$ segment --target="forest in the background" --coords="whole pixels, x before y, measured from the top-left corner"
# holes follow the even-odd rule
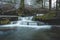
[[[6,19],[11,20],[14,18],[16,19],[13,20],[18,20],[17,17],[18,16],[34,16],[33,20],[44,21],[50,21],[54,20],[52,21],[56,20],[54,21],[60,20],[60,0],[0,0],[0,7],[1,5],[0,10],[0,15],[4,15],[2,16],[7,15],[9,15],[7,16]],[[12,17],[7,17],[10,15],[11,16],[13,17],[11,18]],[[0,19],[2,18],[4,17],[0,17]],[[5,4],[4,5],[4,3],[5,3]],[[2,6],[2,4],[3,4],[3,5]],[[13,16],[14,14],[14,17]]]

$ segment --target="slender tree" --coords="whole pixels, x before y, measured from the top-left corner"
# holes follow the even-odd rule
[[[20,2],[20,6],[18,11],[18,15],[22,15],[23,14],[24,6],[24,0],[21,0]]]
[[[60,0],[58,0],[59,2],[59,9],[60,7]]]
[[[24,0],[21,0],[20,7],[21,8],[23,9],[24,7]]]
[[[44,3],[43,4],[45,8],[45,0],[43,0]]]
[[[49,0],[49,10],[51,10],[51,8],[52,0]]]
[[[42,1],[42,9],[44,7],[43,2],[43,0]]]
[[[56,9],[59,9],[60,7],[60,0],[56,0]]]
[[[56,0],[56,12],[58,9],[58,0]]]

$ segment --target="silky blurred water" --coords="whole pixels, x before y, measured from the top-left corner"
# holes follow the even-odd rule
[[[19,20],[18,23],[15,24],[15,25],[19,23],[19,25],[17,25],[16,30],[10,30],[5,32],[4,31],[0,31],[0,40],[32,40],[35,39],[33,35],[37,35],[35,33],[37,33],[39,29],[41,32],[42,30],[49,29],[52,27],[48,25],[47,27],[45,24],[41,26],[38,26],[36,23],[33,24],[31,23],[32,25],[28,25],[26,23],[24,23],[25,20],[26,22],[35,22],[35,21],[32,21],[32,19],[33,17],[19,17],[18,21]],[[45,36],[45,33],[42,35],[42,33],[41,34],[38,34],[38,35],[42,35],[43,36],[44,35]],[[21,25],[20,22],[24,23],[24,25]],[[12,26],[11,27],[15,26],[13,25],[13,23],[11,24]],[[36,40],[42,37],[36,38]],[[9,26],[9,25],[6,25],[6,26]],[[20,18],[22,19],[20,20]],[[42,23],[41,21],[40,23]],[[48,39],[47,37],[46,39]],[[19,25],[20,25],[20,26]],[[27,25],[27,26],[26,26]],[[44,25],[45,25],[45,26]],[[43,38],[42,39],[43,39]]]
[[[35,34],[36,36],[35,32],[36,33],[39,31],[33,28],[25,27],[18,27],[16,31],[14,31],[9,34],[5,34],[4,37],[0,38],[0,40],[31,40],[35,37],[32,36]],[[39,34],[37,35],[42,35],[43,34],[44,36],[45,34],[42,33],[42,34]],[[35,39],[37,39],[36,37]],[[39,39],[39,38],[38,37],[38,39]]]

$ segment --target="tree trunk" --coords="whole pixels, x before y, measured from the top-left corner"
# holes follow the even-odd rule
[[[24,0],[21,0],[20,5],[18,12],[19,12],[18,15],[22,15],[23,14],[24,6]]]
[[[59,1],[59,9],[60,7],[60,0]]]
[[[24,8],[24,0],[21,0],[21,3],[20,4],[21,8]]]
[[[45,7],[45,0],[43,0],[44,4],[44,9]]]
[[[58,9],[58,0],[56,2],[56,12]]]
[[[43,0],[42,1],[42,9],[43,7]]]
[[[51,8],[52,0],[49,0],[49,10],[51,10]]]

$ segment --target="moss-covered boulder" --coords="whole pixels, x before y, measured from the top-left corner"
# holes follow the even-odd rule
[[[51,11],[50,12],[45,14],[42,16],[35,16],[34,19],[36,19],[47,20],[52,19],[56,17],[56,13]]]
[[[8,19],[1,19],[0,22],[0,24],[6,24],[10,23],[10,20]]]

